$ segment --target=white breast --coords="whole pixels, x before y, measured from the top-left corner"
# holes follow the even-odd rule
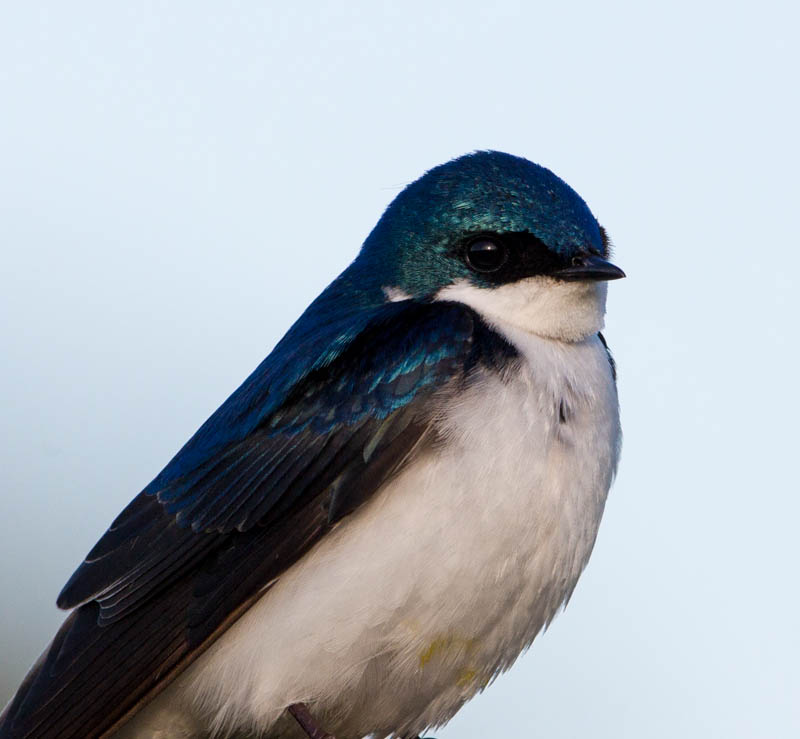
[[[267,728],[280,719],[284,706],[300,700],[310,703],[329,731],[346,736],[398,734],[412,736],[447,720],[499,671],[507,668],[569,597],[591,551],[617,460],[620,435],[615,388],[604,347],[596,336],[578,343],[562,343],[507,326],[502,329],[519,350],[523,361],[505,382],[493,374],[480,378],[447,411],[440,427],[447,445],[412,465],[355,514],[348,518],[286,574],[141,717],[139,726],[178,704],[217,727]]]

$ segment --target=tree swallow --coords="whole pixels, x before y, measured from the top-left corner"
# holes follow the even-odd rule
[[[443,724],[517,658],[567,601],[590,555],[618,459],[621,438],[614,365],[602,335],[608,281],[625,275],[609,261],[609,240],[583,200],[554,173],[525,159],[484,150],[438,166],[404,189],[388,207],[351,265],[314,301],[263,362],[117,517],[64,587],[56,602],[71,613],[0,718],[0,737],[192,737],[391,736],[408,739]]]

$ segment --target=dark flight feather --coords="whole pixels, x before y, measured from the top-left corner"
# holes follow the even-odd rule
[[[475,313],[461,304],[405,301],[363,308],[356,314],[324,319],[315,333],[307,325],[322,308],[313,306],[267,359],[190,440],[159,476],[124,509],[65,586],[57,603],[73,610],[0,719],[0,739],[92,737],[104,736],[159,691],[206,648],[262,594],[264,589],[305,553],[343,516],[356,509],[387,481],[421,445],[435,422],[438,393],[457,392],[478,364],[499,368],[515,355],[513,348],[485,325]]]

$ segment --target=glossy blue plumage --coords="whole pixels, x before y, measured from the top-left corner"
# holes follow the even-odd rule
[[[488,151],[467,155],[438,166],[410,185],[397,196],[367,239],[351,270],[369,283],[374,275],[385,284],[396,285],[415,298],[430,295],[442,286],[466,277],[480,285],[480,275],[467,274],[459,262],[448,257],[454,246],[465,234],[479,232],[530,232],[555,253],[568,258],[582,250],[602,252],[605,243],[599,225],[586,204],[576,192],[549,170],[523,158],[499,152]]]
[[[418,394],[446,382],[469,353],[475,318],[459,306],[423,305],[405,302],[384,304],[363,313],[369,318],[357,337],[336,352],[328,347],[324,364],[309,364],[306,373],[281,395],[267,388],[268,400],[257,405],[259,427],[241,440],[226,436],[220,462],[209,470],[206,457],[201,464],[188,463],[189,455],[183,450],[144,493],[158,496],[169,512],[177,515],[179,524],[201,530],[246,530],[269,512],[261,488],[268,488],[270,499],[277,489],[289,488],[270,480],[282,473],[291,480],[295,479],[283,470],[287,460],[295,461],[331,435],[352,433],[366,421],[380,422],[412,401]],[[229,406],[248,411],[256,416],[250,402],[261,397],[248,382],[217,413],[225,415]],[[207,425],[211,433],[217,428],[219,421],[213,416]],[[285,378],[281,368],[273,366],[276,377]],[[249,489],[252,495],[249,503],[243,500]],[[206,440],[201,428],[200,441]]]

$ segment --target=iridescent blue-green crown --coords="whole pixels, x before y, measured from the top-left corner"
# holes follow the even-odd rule
[[[600,227],[583,199],[562,180],[549,170],[523,158],[496,151],[480,151],[457,158],[434,168],[404,189],[389,206],[365,242],[356,265],[378,271],[415,295],[458,277],[459,264],[447,256],[455,243],[471,232],[531,232],[554,252],[567,256],[582,250],[602,250],[603,244]]]

